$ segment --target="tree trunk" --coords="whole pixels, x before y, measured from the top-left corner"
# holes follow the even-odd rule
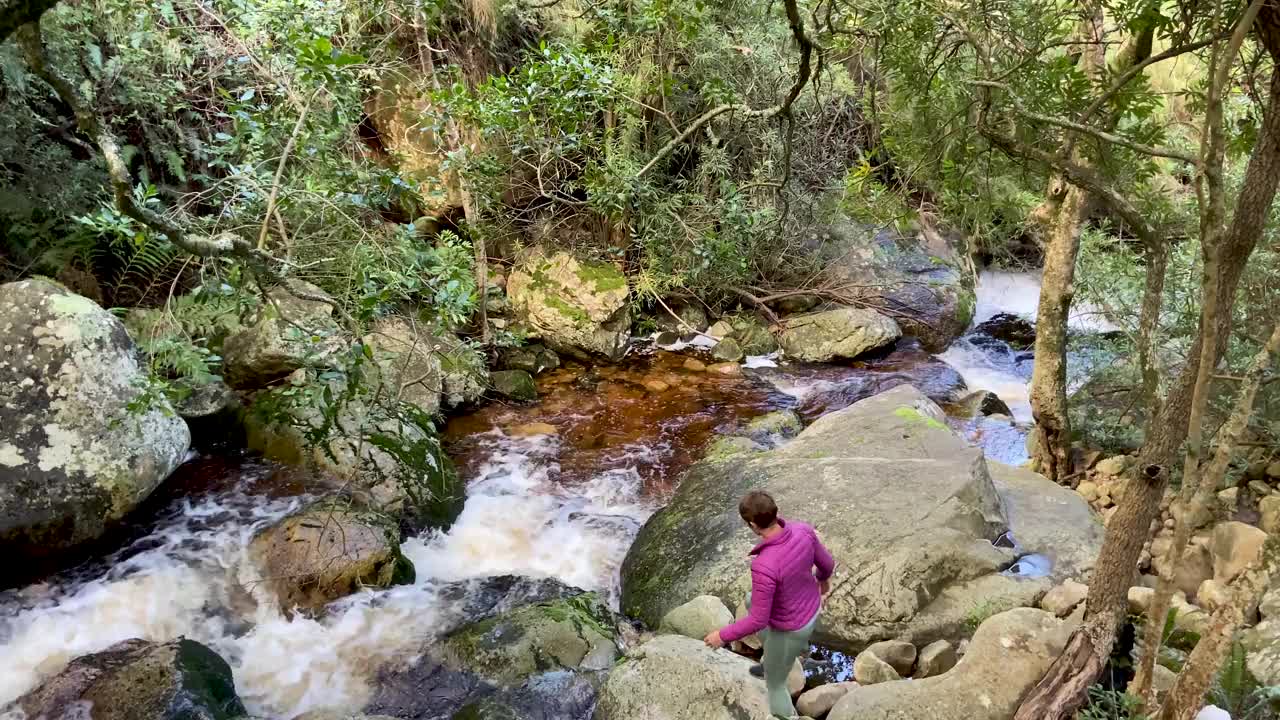
[[[1221,310],[1215,322],[1219,325],[1212,341],[1214,365],[1222,357],[1229,339],[1234,298],[1242,272],[1265,226],[1280,177],[1280,67],[1272,72],[1268,104],[1229,228],[1220,245],[1218,295]],[[1085,626],[1075,632],[1082,633],[1107,619],[1098,615],[1103,607],[1123,607],[1151,521],[1156,518],[1168,475],[1162,472],[1154,483],[1129,481],[1129,489],[1110,523],[1091,583]],[[1167,395],[1158,422],[1152,424],[1141,453],[1139,468],[1168,467],[1186,437],[1187,425],[1205,330],[1203,322],[1186,364]],[[1069,706],[1063,698],[1077,697],[1076,708],[1086,699],[1077,687],[1091,685],[1097,677],[1090,667],[1073,663],[1065,655],[1057,660],[1030,696],[1044,707]],[[1123,613],[1106,626],[1097,626],[1106,633],[1096,639],[1097,647],[1109,654],[1115,632],[1123,620]],[[1040,717],[1065,719],[1070,716],[1023,714],[1020,708],[1018,720],[1034,720]],[[1066,682],[1076,677],[1072,672],[1091,673],[1085,682]],[[1141,531],[1144,541],[1134,544],[1128,536]],[[1118,520],[1124,516],[1125,533],[1115,530]],[[1268,19],[1269,7],[1263,7],[1263,18]],[[1132,489],[1142,484],[1141,493]]]
[[[1067,323],[1074,290],[1073,285],[1080,233],[1088,205],[1088,193],[1077,186],[1069,186],[1062,200],[1053,224],[1045,257],[1036,324],[1035,361],[1030,388],[1030,399],[1035,423],[1037,471],[1058,483],[1071,473],[1069,426],[1067,411],[1066,364]]]
[[[1020,705],[1014,720],[1070,720],[1085,701],[1087,688],[1095,682],[1112,650],[1116,628],[1125,618],[1128,607],[1127,593],[1136,573],[1136,562],[1127,560],[1129,556],[1137,557],[1149,534],[1149,516],[1156,512],[1167,480],[1167,470],[1159,466],[1147,466],[1127,483],[1124,496],[1108,524],[1106,539],[1091,580],[1084,624],[1073,633],[1065,651],[1057,659],[1046,674]]]

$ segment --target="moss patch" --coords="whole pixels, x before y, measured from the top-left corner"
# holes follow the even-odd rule
[[[570,305],[558,296],[549,293],[544,296],[544,303],[567,317],[577,325],[586,325],[590,324],[590,319],[586,312],[579,308]]]
[[[584,283],[592,285],[596,292],[603,293],[626,288],[627,284],[625,276],[615,267],[606,263],[581,263],[576,273],[579,279]]]
[[[894,410],[894,414],[910,423],[922,423],[932,428],[946,430],[946,425],[935,419],[924,415],[913,408],[903,406]]]

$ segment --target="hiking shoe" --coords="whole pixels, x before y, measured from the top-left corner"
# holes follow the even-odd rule
[[[753,664],[749,670],[751,675],[760,678],[764,678],[764,669],[762,664]]]

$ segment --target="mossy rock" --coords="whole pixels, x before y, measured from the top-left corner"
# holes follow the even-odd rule
[[[494,391],[505,397],[518,402],[532,402],[537,400],[538,395],[536,386],[532,377],[529,373],[523,370],[504,370],[491,372],[490,378]]]
[[[94,720],[229,720],[243,717],[246,711],[236,693],[231,670],[227,662],[203,644],[183,638],[165,643],[158,643],[137,639],[123,641],[100,652],[76,658],[61,672],[47,679],[37,688],[16,701],[15,706],[31,718],[63,718],[76,706],[91,708]]]
[[[799,416],[791,410],[779,410],[755,418],[748,422],[745,428],[746,432],[752,437],[781,438],[791,438],[799,434],[803,429],[803,424]]]
[[[618,656],[614,616],[595,593],[583,594],[526,606],[463,628],[451,634],[445,641],[444,652],[449,665],[475,673],[500,686],[510,687],[520,684],[534,674],[557,670],[599,671],[609,668]]]

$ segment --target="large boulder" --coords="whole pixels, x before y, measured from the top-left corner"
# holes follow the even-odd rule
[[[767,452],[730,453],[693,465],[669,504],[648,521],[629,550],[622,569],[622,610],[654,626],[674,607],[698,595],[711,594],[734,606],[749,590],[746,556],[754,541],[736,513],[738,498],[756,487],[772,493],[787,516],[813,523],[837,561],[837,574],[814,638],[817,642],[853,652],[873,642],[892,638],[923,645],[938,639],[960,639],[977,611],[1031,605],[1066,573],[1089,568],[1100,538],[1091,524],[1078,529],[1039,527],[1040,518],[1089,513],[1082,498],[1059,497],[1045,479],[1018,478],[1028,489],[1016,493],[1015,512],[1008,514],[980,450],[969,447],[942,423],[940,409],[911,386],[901,386],[819,419],[788,444]],[[1004,572],[1025,550],[993,544],[1011,530],[1019,544],[1025,536],[1028,552],[1044,552],[1062,564],[1035,578]],[[1034,492],[1044,492],[1045,505],[1037,505]],[[1056,539],[1064,548],[1048,547]]]
[[[396,403],[385,394],[346,375],[323,380],[301,372],[288,384],[257,394],[245,417],[248,446],[270,458],[288,464],[312,468],[359,503],[408,521],[410,525],[446,525],[458,515],[465,499],[463,484],[449,459],[442,450],[431,417],[408,403]]]
[[[994,485],[1001,498],[1013,542],[1019,553],[1040,555],[1049,561],[1049,578],[1056,584],[1072,578],[1085,579],[1091,574],[1105,534],[1104,526],[1079,494],[1027,469],[988,460],[987,465]]]
[[[725,650],[713,650],[699,640],[676,635],[661,635],[631,652],[626,659],[613,669],[601,692],[594,720],[771,720],[763,680],[750,675],[751,660]]]
[[[48,556],[98,537],[150,495],[184,458],[191,441],[188,427],[161,394],[149,388],[146,372],[139,366],[137,350],[119,319],[92,302],[48,280],[34,279],[0,285],[0,544],[16,566],[20,557]]]
[[[414,183],[424,204],[423,211],[427,216],[442,216],[452,209],[463,207],[461,187],[456,170],[447,168],[446,163],[449,147],[437,133],[432,120],[440,111],[430,99],[430,89],[417,70],[404,67],[385,73],[377,89],[366,102],[366,112],[382,143],[396,159],[401,176]],[[477,146],[471,145],[468,149],[474,152]]]
[[[278,606],[287,613],[295,609],[316,613],[329,603],[366,587],[381,588],[414,580],[414,567],[399,551],[400,532],[395,520],[373,511],[353,509],[326,501],[289,516],[258,534],[248,548],[261,581],[255,585],[271,592]]]
[[[227,338],[223,345],[223,375],[229,386],[238,389],[256,389],[265,387],[304,367],[326,365],[329,359],[348,344],[333,316],[334,307],[321,298],[329,298],[320,288],[301,280],[293,279],[267,292],[267,302],[262,303],[250,325]]]
[[[508,281],[508,293],[513,309],[555,350],[580,357],[601,356],[617,360],[625,350],[630,336],[629,292],[626,277],[612,264],[582,261],[563,251],[550,254],[535,250],[514,268]]]
[[[522,607],[460,629],[445,639],[444,652],[450,666],[475,673],[492,683],[506,687],[518,685],[534,674],[560,670],[601,671],[609,669],[619,653],[615,636],[615,618],[595,593],[585,593]]]
[[[973,318],[975,306],[975,281],[972,266],[965,257],[965,238],[924,224],[908,234],[892,228],[877,228],[842,220],[833,223],[815,250],[829,282],[854,288],[860,300],[870,306],[892,310],[904,334],[920,338],[929,351],[940,352],[964,332]]]
[[[895,320],[875,311],[861,308],[845,307],[790,317],[785,320],[778,340],[786,354],[794,359],[813,362],[826,362],[836,359],[851,359],[873,350],[889,345],[902,335]]]
[[[488,382],[484,357],[465,343],[446,333],[433,331],[406,318],[393,316],[378,320],[364,340],[373,350],[383,381],[387,383],[389,392],[431,414],[436,414],[443,407],[456,407],[474,402],[480,398]]]
[[[1036,684],[1066,644],[1072,625],[1038,609],[1019,608],[996,615],[985,621],[976,632],[965,655],[953,669],[935,677],[906,681],[890,682],[855,688],[838,700],[828,716],[829,720],[1007,720],[1012,717],[1026,691]]]
[[[99,652],[75,658],[67,667],[15,702],[11,709],[21,711],[28,718],[78,718],[91,716],[96,720],[226,720],[243,717],[246,711],[236,693],[230,667],[222,658],[202,644],[184,638],[162,644],[131,638]]]

